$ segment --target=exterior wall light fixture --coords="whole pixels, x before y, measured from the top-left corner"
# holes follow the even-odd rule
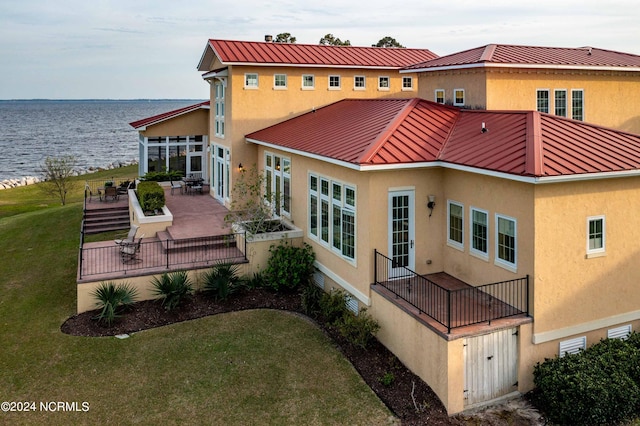
[[[428,195],[428,201],[427,206],[430,210],[429,217],[431,217],[433,210],[435,206],[435,195]]]

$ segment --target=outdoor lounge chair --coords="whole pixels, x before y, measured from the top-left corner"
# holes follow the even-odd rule
[[[136,260],[136,257],[140,250],[141,241],[144,235],[143,233],[137,241],[130,243],[120,243],[120,251],[122,263],[130,262],[131,261]]]
[[[174,195],[174,189],[178,189],[182,195],[183,191],[183,183],[180,181],[176,181],[175,183],[172,179],[170,182],[171,191],[171,195]]]
[[[135,239],[135,236],[139,227],[138,225],[132,224],[128,233],[126,236],[123,235],[124,238],[114,239],[115,244],[120,245],[123,243],[133,243]]]
[[[114,201],[118,199],[118,188],[114,186],[107,186],[109,187],[105,187],[105,202],[109,196],[110,197],[114,200]]]

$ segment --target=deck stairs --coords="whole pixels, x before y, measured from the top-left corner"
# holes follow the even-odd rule
[[[129,229],[130,225],[129,209],[128,206],[115,206],[107,208],[103,208],[96,210],[84,210],[84,234],[94,234],[111,231],[125,230]]]

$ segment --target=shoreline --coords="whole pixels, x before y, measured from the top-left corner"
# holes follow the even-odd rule
[[[131,160],[129,161],[120,161],[114,162],[102,167],[91,167],[84,169],[78,169],[73,171],[72,176],[80,176],[90,174],[101,171],[110,170],[138,164],[138,160]],[[0,181],[0,190],[10,189],[18,187],[31,185],[42,182],[42,178],[35,176],[23,176],[19,178],[10,178]]]

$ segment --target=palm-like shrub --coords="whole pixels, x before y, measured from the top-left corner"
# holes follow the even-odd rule
[[[239,269],[238,265],[223,262],[215,265],[203,275],[204,286],[203,291],[210,296],[219,301],[224,301],[232,294],[242,288],[243,284],[243,280],[239,274]]]
[[[177,271],[169,274],[165,273],[159,277],[154,277],[152,284],[154,287],[153,293],[158,296],[162,305],[167,310],[171,310],[177,307],[184,298],[193,292],[193,286],[186,271]]]
[[[112,325],[116,318],[118,318],[123,309],[134,303],[137,297],[137,289],[130,284],[125,282],[116,285],[114,282],[103,282],[92,294],[97,301],[96,306],[101,312],[93,318],[110,326]]]

